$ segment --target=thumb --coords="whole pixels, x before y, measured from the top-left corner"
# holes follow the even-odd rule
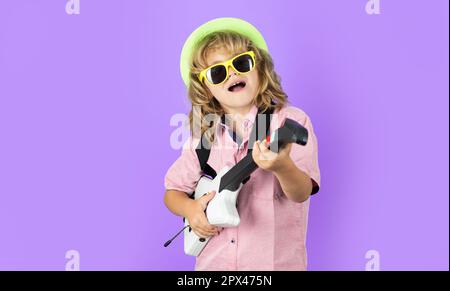
[[[200,198],[206,203],[207,203],[211,200],[212,200],[215,195],[216,192],[215,191],[211,191],[209,192]]]
[[[291,150],[293,143],[288,143],[280,152],[286,153],[289,154]]]

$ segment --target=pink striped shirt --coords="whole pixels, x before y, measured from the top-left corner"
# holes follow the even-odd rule
[[[243,185],[238,197],[238,210],[240,217],[240,226],[222,230],[219,235],[212,237],[200,255],[196,259],[195,270],[306,270],[307,264],[307,257],[305,244],[308,219],[309,199],[302,203],[293,202],[286,197],[276,177],[269,171],[258,169],[253,172],[249,181]],[[307,114],[300,109],[292,106],[285,106],[274,114],[271,123],[271,131],[278,129],[286,117],[292,119],[303,125],[309,132],[308,143],[304,146],[293,144],[290,155],[296,166],[310,177],[320,186],[320,172],[318,162],[318,147],[312,124]],[[245,118],[244,124],[247,129],[240,145],[235,142],[229,134],[227,125],[220,123],[216,130],[216,140],[212,146],[208,164],[218,172],[225,165],[233,166],[247,155],[248,141],[258,109],[254,105]],[[189,138],[183,148],[181,155],[170,167],[165,177],[165,189],[173,189],[192,194],[201,175],[201,171],[195,149],[199,141]]]

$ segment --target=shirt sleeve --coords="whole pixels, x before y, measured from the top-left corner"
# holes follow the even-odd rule
[[[309,117],[306,113],[299,109],[294,107],[290,107],[285,111],[284,118],[289,118],[296,121],[307,129],[308,133],[308,140],[305,146],[300,145],[293,143],[290,154],[291,157],[297,167],[304,172],[312,179],[313,187],[311,195],[315,194],[319,191],[320,187],[320,172],[318,160],[318,144],[317,140],[312,123]]]
[[[190,137],[185,143],[181,152],[181,154],[178,158],[170,167],[167,172],[165,176],[164,182],[166,190],[176,190],[190,194],[194,191],[197,183],[201,176],[201,171],[200,166],[195,149],[197,145],[194,140]]]

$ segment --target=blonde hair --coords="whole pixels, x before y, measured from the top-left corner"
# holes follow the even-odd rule
[[[274,70],[274,65],[271,56],[265,51],[256,47],[249,39],[238,33],[230,31],[219,31],[208,35],[199,42],[192,57],[190,72],[190,80],[188,90],[188,97],[192,105],[189,115],[189,122],[191,133],[194,137],[199,138],[198,133],[202,135],[206,132],[205,136],[211,141],[214,139],[214,130],[207,130],[216,128],[219,117],[205,124],[204,118],[208,115],[213,114],[220,116],[225,113],[219,102],[211,93],[204,83],[200,82],[197,76],[201,71],[207,67],[206,59],[209,52],[216,49],[224,48],[230,53],[234,55],[251,50],[255,53],[256,64],[259,80],[259,85],[258,92],[253,103],[264,112],[271,106],[276,111],[283,107],[287,102],[287,96],[282,89],[280,82],[280,78]],[[200,129],[202,130],[194,130],[194,128]]]

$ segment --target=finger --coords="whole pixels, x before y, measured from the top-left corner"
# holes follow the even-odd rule
[[[266,138],[263,143],[266,149],[267,148],[268,150],[270,143]]]
[[[218,234],[218,231],[208,231],[210,232],[206,232],[209,237],[214,236]]]
[[[257,142],[258,154],[258,159],[261,161],[268,160],[269,158],[270,152],[271,151],[266,148],[265,147],[260,141]]]
[[[216,193],[214,190],[209,192],[208,193],[201,197],[201,199],[203,199],[206,203],[213,199]]]
[[[208,235],[200,230],[196,229],[198,230],[193,230],[196,235],[201,238],[207,238],[208,236]]]
[[[253,149],[252,147],[254,153],[257,155],[259,155],[260,151],[258,144],[258,141],[255,141],[253,145]]]
[[[209,236],[207,237],[215,235],[218,232],[214,230],[210,230],[203,228],[199,228],[199,231],[204,235]]]
[[[256,142],[255,142],[253,146],[252,155],[253,160],[255,161],[259,161],[260,153],[259,147],[258,146]]]
[[[258,141],[258,145],[261,153],[264,154],[268,153],[270,150],[268,148],[268,143],[267,145],[266,141],[260,142],[262,141]]]
[[[198,230],[199,232],[205,236],[209,237],[215,235],[216,233],[216,231],[207,229],[203,227],[199,227]]]
[[[212,225],[207,222],[204,222],[200,227],[206,231],[213,231],[213,232],[218,230],[218,227]]]
[[[280,153],[283,152],[283,153],[285,152],[290,153],[291,149],[293,144],[291,143],[287,144],[283,149],[281,149]]]
[[[269,150],[267,153],[263,154],[263,159],[266,161],[272,161],[277,159],[278,155],[278,153],[275,153]]]

